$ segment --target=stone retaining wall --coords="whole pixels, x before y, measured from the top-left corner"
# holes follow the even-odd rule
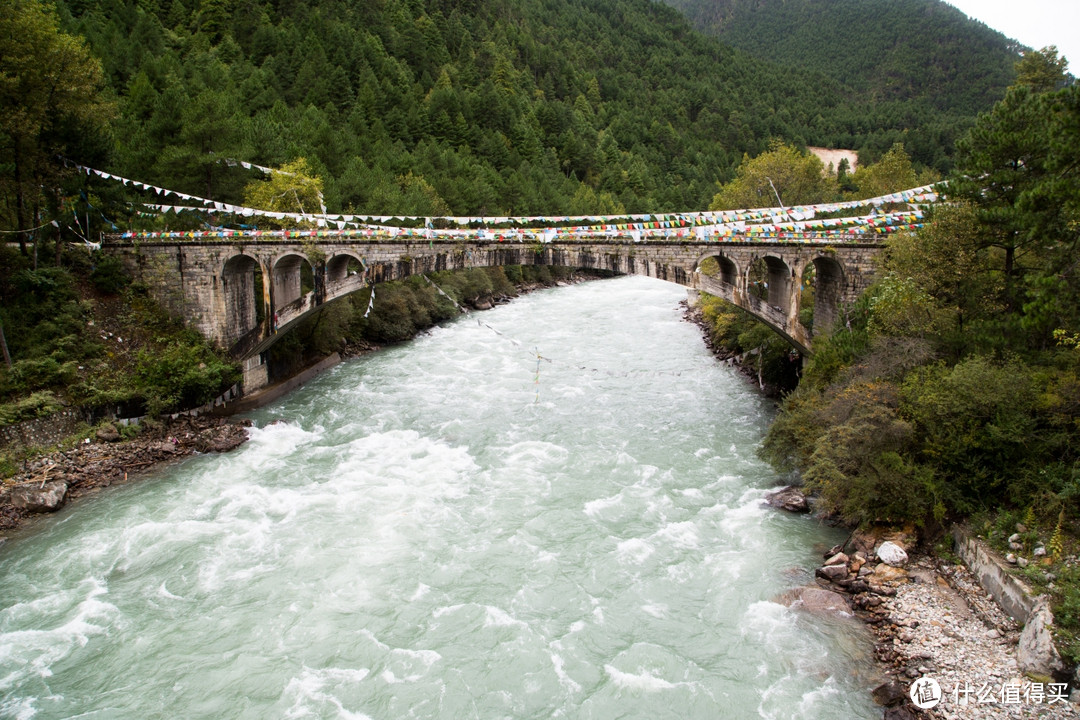
[[[984,589],[991,594],[1004,611],[1020,624],[1026,623],[1035,608],[1037,598],[1023,581],[1009,573],[1007,564],[963,527],[955,526],[953,532],[956,552],[980,582]]]
[[[0,427],[0,447],[20,446],[25,447],[49,447],[57,444],[64,438],[74,433],[82,423],[86,422],[87,418],[80,410],[67,409],[43,418],[38,418]]]
[[[13,447],[50,447],[58,444],[65,438],[75,433],[83,423],[93,423],[106,418],[119,425],[138,425],[144,417],[120,418],[116,412],[97,413],[75,409],[66,409],[43,418],[37,418],[6,426],[0,426],[0,448]],[[171,415],[173,420],[182,415],[195,417],[210,413],[217,413],[227,404],[242,396],[242,389],[239,382],[206,405]]]
[[[335,353],[289,379],[256,393],[244,395],[234,402],[228,403],[215,410],[215,414],[226,415],[238,414],[252,410],[271,402],[302,385],[319,374],[341,362],[340,354]]]

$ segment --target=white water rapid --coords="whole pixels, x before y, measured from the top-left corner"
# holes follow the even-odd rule
[[[857,622],[814,618],[773,602],[785,590],[808,582],[822,550],[844,536],[816,521],[761,507],[761,497],[778,479],[754,454],[773,411],[745,380],[710,356],[695,327],[681,319],[682,287],[628,276],[538,292],[488,312],[471,314],[411,341],[338,366],[272,406],[252,414],[251,441],[230,454],[195,457],[144,479],[79,501],[0,547],[0,717],[21,719],[284,718],[571,718],[575,719],[744,718],[827,720],[881,717],[869,697],[872,645]]]

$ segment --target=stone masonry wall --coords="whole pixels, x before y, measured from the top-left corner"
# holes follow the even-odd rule
[[[957,553],[978,579],[983,588],[987,590],[1007,614],[1021,624],[1027,622],[1035,606],[1036,600],[1030,588],[1019,578],[1009,573],[1006,564],[998,558],[963,527],[955,526],[953,532],[955,547]]]
[[[781,283],[789,290],[774,302],[787,317],[785,331],[798,335],[791,322],[798,317],[798,291],[805,272],[815,261],[827,262],[840,269],[835,275],[839,285],[829,296],[839,295],[839,303],[850,303],[873,281],[873,260],[882,246],[870,244],[823,245],[775,242],[673,240],[633,242],[631,238],[560,240],[545,244],[518,242],[476,241],[467,243],[447,238],[405,238],[393,241],[368,238],[327,237],[321,238],[242,237],[163,240],[108,239],[104,250],[119,255],[134,278],[145,284],[171,314],[182,319],[219,346],[243,358],[264,348],[274,335],[318,305],[357,289],[355,277],[328,282],[324,270],[327,264],[341,267],[346,256],[363,264],[368,282],[376,283],[400,279],[418,273],[512,264],[551,265],[605,269],[620,273],[645,275],[690,287],[695,285],[698,265],[707,257],[723,256],[738,269],[742,284],[754,259],[767,258],[775,271],[791,272]],[[250,258],[247,267],[261,270],[266,314],[261,327],[256,327],[249,307],[237,308],[236,285],[247,281],[232,273],[240,256]],[[283,289],[299,287],[299,271],[306,262],[313,270],[317,292],[299,300]],[[252,285],[240,288],[246,294],[257,292]]]
[[[10,425],[0,427],[0,447],[49,447],[57,444],[63,439],[73,434],[86,419],[83,413],[71,409],[61,411],[47,417],[28,420]]]

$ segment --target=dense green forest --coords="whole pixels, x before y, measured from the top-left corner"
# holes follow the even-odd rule
[[[251,220],[199,214],[146,217],[140,203],[164,198],[75,171],[73,162],[191,194],[237,204],[277,194],[276,186],[238,162],[297,169],[312,180],[299,194],[318,192],[328,209],[390,215],[595,213],[704,209],[748,161],[779,141],[797,153],[805,143],[862,148],[869,160],[902,142],[922,169],[949,165],[953,141],[973,119],[932,113],[916,118],[896,104],[867,105],[837,82],[763,62],[695,32],[675,10],[647,0],[491,1],[387,0],[357,4],[251,1],[0,0],[0,97],[7,112],[0,115],[0,228],[11,242],[0,265],[0,327],[6,359],[0,389],[13,417],[47,413],[59,400],[90,405],[131,402],[159,411],[199,403],[236,380],[235,368],[151,308],[144,288],[131,287],[113,263],[87,251],[99,234],[147,224],[183,229]],[[93,376],[93,369],[121,362],[131,372],[119,379]],[[849,179],[831,186],[837,197],[859,190]],[[196,370],[178,372],[184,356],[199,359]],[[338,317],[338,329],[335,342],[344,340],[348,323]]]
[[[982,111],[999,98],[1013,79],[1013,66],[1021,47],[1000,33],[966,17],[961,11],[941,0],[663,0],[686,14],[697,28],[751,54],[791,68],[813,71],[846,85],[870,103],[895,103],[925,118],[929,107],[946,114],[971,115]]]
[[[877,281],[847,312],[842,326],[814,336],[814,351],[795,390],[786,396],[761,451],[780,471],[796,471],[831,514],[850,524],[908,524],[933,537],[952,520],[967,519],[975,530],[1008,552],[1006,539],[1018,531],[1028,554],[1027,581],[1053,596],[1062,647],[1073,662],[1080,660],[1080,570],[1076,563],[1080,489],[1080,272],[1080,85],[1066,86],[1063,64],[1054,56],[1031,53],[1018,65],[1018,80],[991,112],[982,115],[960,146],[956,170],[948,179],[947,200],[922,230],[890,236]],[[778,383],[789,353],[730,308],[712,303],[705,307],[716,341],[738,350],[760,348],[759,361]],[[1045,560],[1029,556],[1036,543],[1045,544]]]
[[[947,170],[957,136],[997,98],[994,85],[959,110],[934,108],[883,97],[872,103],[840,81],[760,60],[695,32],[678,12],[648,0],[485,0],[384,0],[363,3],[188,0],[59,0],[60,29],[83,39],[102,67],[103,105],[79,121],[51,127],[54,153],[119,175],[225,202],[239,203],[252,172],[224,162],[234,158],[276,168],[301,157],[322,181],[328,209],[383,214],[517,214],[672,211],[703,208],[747,154],[757,155],[773,137],[795,144],[858,149],[869,162],[900,141],[918,165]],[[62,214],[98,196],[88,219],[94,231],[132,223],[131,188],[92,187],[70,180],[59,193],[38,202],[38,213]],[[31,227],[27,208],[21,226],[9,201],[0,208],[5,228]],[[10,50],[13,63],[35,48],[15,41]],[[4,184],[34,183],[32,172]],[[995,66],[1010,61],[1004,48]],[[35,4],[4,0],[18,8]]]

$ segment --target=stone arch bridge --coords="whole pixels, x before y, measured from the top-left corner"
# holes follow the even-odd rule
[[[285,331],[321,306],[374,284],[435,271],[511,265],[547,265],[599,269],[658,278],[722,297],[758,317],[803,353],[811,352],[812,332],[799,321],[802,285],[812,283],[815,295],[813,327],[819,331],[830,329],[842,312],[870,283],[881,243],[764,241],[735,238],[730,240],[658,239],[639,241],[621,236],[560,238],[547,243],[472,239],[347,237],[321,231],[298,231],[271,235],[235,234],[229,237],[168,237],[142,238],[119,236],[107,237],[102,249],[119,257],[136,281],[144,283],[172,315],[182,319],[244,364],[244,388],[247,393],[267,384],[263,352]]]

